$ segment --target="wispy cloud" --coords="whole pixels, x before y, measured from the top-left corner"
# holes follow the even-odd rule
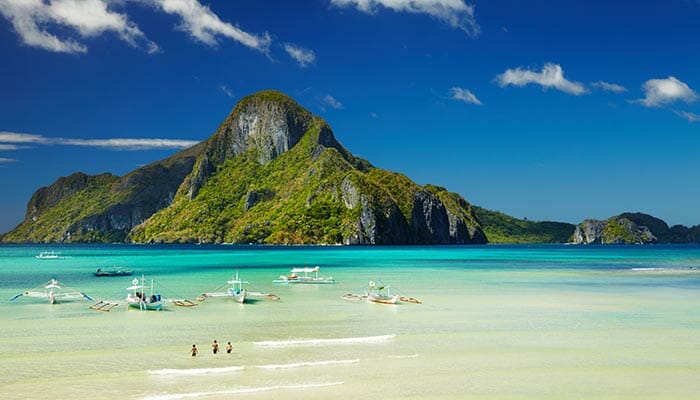
[[[4,151],[11,150],[17,150],[25,148],[23,146],[19,146],[12,144],[4,144],[0,143],[0,150],[6,150]]]
[[[16,162],[19,160],[8,158],[4,158],[0,157],[0,164]]]
[[[226,85],[220,85],[219,88],[220,91],[230,98],[234,98],[232,90]]]
[[[184,148],[192,146],[198,143],[197,141],[150,138],[125,138],[91,139],[59,138],[48,137],[41,135],[0,131],[0,144],[7,145],[25,144],[48,145],[61,145],[91,147],[105,148],[117,150],[144,150],[170,148]]]
[[[496,82],[502,87],[510,85],[521,87],[531,83],[537,84],[543,87],[544,89],[553,88],[569,94],[580,95],[587,93],[585,86],[580,83],[567,80],[564,76],[563,68],[560,65],[551,63],[546,63],[540,72],[518,68],[514,69],[508,69],[502,74],[496,76]]]
[[[268,54],[270,45],[272,40],[268,33],[258,35],[247,32],[238,27],[223,21],[207,6],[202,5],[198,0],[154,0],[159,7],[168,14],[178,15],[181,19],[181,23],[179,29],[188,33],[196,40],[200,41],[210,46],[217,46],[218,42],[217,37],[221,36],[231,39],[252,49]]]
[[[330,107],[336,109],[341,109],[343,108],[343,104],[332,96],[330,95],[325,95],[321,100],[322,104]]]
[[[331,5],[338,7],[353,7],[360,11],[371,14],[376,13],[380,6],[398,12],[405,12],[419,14],[426,14],[456,29],[460,29],[471,37],[476,37],[480,32],[480,28],[474,16],[474,6],[466,3],[464,0],[331,0]]]
[[[658,107],[676,102],[680,100],[689,103],[697,100],[698,94],[694,91],[685,83],[670,75],[667,79],[652,79],[645,82],[642,87],[645,94],[645,98],[634,100],[648,107]]]
[[[374,119],[377,119],[378,118],[378,114],[375,112],[370,112],[369,116]]]
[[[111,10],[119,2],[108,2],[101,0],[52,0],[47,3],[42,0],[0,0],[0,14],[10,21],[14,29],[24,43],[29,46],[36,47],[55,52],[74,53],[85,53],[88,49],[86,45],[68,36],[65,28],[75,31],[81,38],[85,39],[99,36],[107,32],[114,32],[121,39],[133,47],[142,48],[151,53],[159,51],[158,46],[147,38],[135,23],[130,21],[127,15]],[[52,33],[47,29],[52,29],[61,33]]]
[[[675,114],[683,118],[684,118],[690,122],[694,123],[696,122],[700,122],[700,114],[684,111],[674,111]]]
[[[602,90],[616,93],[620,93],[627,92],[627,89],[623,86],[613,83],[611,83],[603,81],[596,81],[598,82],[591,83],[591,86]]]
[[[316,55],[312,50],[301,47],[291,43],[285,43],[283,46],[285,51],[298,63],[301,68],[305,68],[314,63],[316,59]]]
[[[482,105],[482,103],[470,90],[458,87],[454,87],[450,89],[450,95],[452,99],[462,101],[468,103],[479,105]]]

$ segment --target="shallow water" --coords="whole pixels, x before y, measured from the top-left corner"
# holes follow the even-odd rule
[[[26,297],[0,303],[0,398],[182,399],[187,398],[220,399],[326,399],[330,397],[533,399],[538,398],[699,398],[700,387],[700,247],[684,246],[575,247],[567,246],[406,247],[374,247],[132,246],[0,246],[0,298],[7,298],[54,278],[95,298],[112,300],[121,304],[111,312],[91,311],[88,302],[79,300],[53,305]],[[228,299],[209,299],[193,308],[169,306],[163,313],[126,310],[122,303],[133,277],[93,277],[94,269],[121,264],[155,281],[156,290],[168,298],[195,298],[198,294],[221,287],[237,270],[259,290],[280,295],[281,301],[262,300],[241,306]],[[382,280],[404,295],[419,298],[424,304],[403,303],[393,306],[340,299],[344,293],[360,293],[369,280]],[[294,267],[321,265],[321,274],[338,279],[337,285],[272,285],[272,280]],[[211,354],[211,340],[234,343],[233,354]],[[38,261],[34,256],[43,250],[61,250],[64,259]],[[196,358],[188,354],[193,342],[201,351]]]

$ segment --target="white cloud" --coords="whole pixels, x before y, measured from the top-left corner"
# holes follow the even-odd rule
[[[469,36],[474,37],[480,33],[480,28],[474,16],[474,6],[466,3],[464,0],[331,0],[331,4],[338,7],[354,7],[360,11],[371,14],[375,13],[379,6],[390,9],[396,12],[404,12],[429,15],[443,22],[456,29],[460,29],[467,33]]]
[[[225,85],[220,85],[219,87],[220,91],[230,98],[234,98],[233,93],[229,87]]]
[[[697,93],[691,89],[688,85],[672,76],[665,79],[652,79],[645,82],[642,87],[646,97],[635,101],[649,107],[658,107],[664,105],[673,103],[679,100],[686,102],[686,103],[695,101],[698,97]]]
[[[198,0],[154,0],[161,9],[167,13],[180,16],[182,20],[180,29],[187,32],[194,38],[210,46],[214,46],[218,45],[217,36],[223,36],[238,42],[252,49],[260,51],[267,54],[272,40],[267,32],[262,35],[255,35],[247,32],[227,22],[221,21],[217,15],[207,6],[202,5]]]
[[[0,150],[6,150],[4,151],[11,150],[18,150],[23,148],[25,147],[15,145],[13,144],[1,144],[0,142]]]
[[[6,158],[1,158],[0,156],[0,164],[6,163],[17,162],[17,160],[16,159]]]
[[[134,47],[142,48],[150,53],[158,51],[158,45],[146,38],[138,26],[129,20],[127,16],[109,9],[116,2],[109,2],[101,0],[50,0],[47,4],[42,0],[0,0],[0,13],[12,23],[13,27],[24,43],[29,46],[42,48],[54,52],[77,53],[87,53],[87,46],[68,37],[61,37],[49,32],[48,28],[55,28],[59,31],[64,31],[63,26],[74,30],[83,38],[89,38],[98,36],[106,32],[114,32],[123,40]]]
[[[40,135],[31,134],[0,131],[0,143],[25,143],[32,144],[36,143],[41,144],[47,141],[49,139]]]
[[[337,109],[341,109],[343,108],[343,104],[332,96],[331,95],[327,95],[322,98],[321,102],[325,105],[329,106],[332,108]]]
[[[700,115],[691,112],[681,111],[674,111],[674,113],[683,118],[684,118],[690,122],[694,123],[695,122],[700,122]]]
[[[478,105],[482,105],[482,103],[470,90],[462,88],[457,87],[453,87],[450,91],[451,98],[455,100],[464,101],[464,102]]]
[[[19,144],[62,145],[107,148],[117,150],[143,150],[167,148],[184,148],[192,146],[198,143],[197,141],[150,138],[120,138],[98,139],[53,138],[40,135],[0,131],[0,144]]]
[[[298,63],[300,67],[304,68],[314,63],[316,59],[315,53],[311,50],[295,45],[291,43],[285,43],[283,47],[288,54]]]
[[[591,86],[601,89],[605,91],[608,91],[616,93],[622,93],[627,91],[627,89],[623,86],[613,83],[611,83],[603,81],[599,81],[592,83]]]
[[[581,95],[586,93],[587,91],[584,85],[578,82],[573,82],[566,79],[561,66],[557,64],[546,63],[540,72],[536,72],[519,68],[515,69],[509,69],[496,77],[497,83],[502,87],[510,85],[521,87],[531,83],[537,84],[541,86],[545,89],[552,88],[574,95]]]
[[[378,114],[375,112],[370,112],[370,114],[369,114],[371,118],[376,119],[378,118]]]

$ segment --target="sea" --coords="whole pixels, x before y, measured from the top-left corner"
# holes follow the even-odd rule
[[[700,399],[700,246],[509,246],[284,247],[215,245],[4,245],[0,247],[0,399],[377,399]],[[143,276],[167,302],[163,311],[141,311],[125,307],[126,288]],[[228,298],[195,299],[202,293],[221,290],[236,273],[250,283],[249,289],[278,295],[279,301],[263,297],[241,305]],[[343,294],[362,294],[370,281],[380,282],[399,295],[420,300],[389,305],[343,299]],[[318,266],[322,276],[332,276],[338,283],[322,285],[274,285],[273,281],[293,268]],[[86,293],[93,300],[73,299],[50,305],[45,299],[14,295],[41,289],[53,277],[68,291]],[[133,276],[95,277],[95,269],[121,265],[135,271]],[[233,345],[232,353],[212,353],[212,340]],[[90,306],[101,301],[118,304],[109,311],[94,311]],[[60,251],[60,259],[36,259],[41,251]],[[181,308],[166,300],[189,299],[198,306]],[[200,350],[195,358],[189,353],[193,344]]]

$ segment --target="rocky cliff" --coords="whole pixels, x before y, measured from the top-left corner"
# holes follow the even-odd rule
[[[605,220],[585,220],[577,226],[571,240],[576,244],[641,244],[664,243],[696,243],[700,241],[700,226],[689,228],[681,225],[677,225],[671,228],[661,219],[642,213],[624,213]]]
[[[435,186],[420,186],[403,175],[373,167],[370,163],[354,156],[337,141],[331,129],[323,120],[304,109],[284,94],[273,91],[264,91],[242,99],[211,137],[198,145],[121,177],[108,174],[89,176],[79,173],[58,180],[48,187],[39,189],[29,202],[25,220],[14,230],[3,236],[4,242],[114,242],[258,243],[431,244],[486,243],[486,238],[469,203],[457,194]]]

